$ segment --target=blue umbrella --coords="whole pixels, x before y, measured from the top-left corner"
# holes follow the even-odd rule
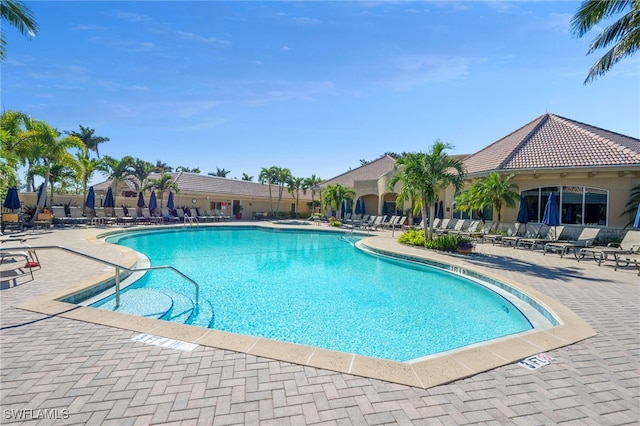
[[[170,191],[169,194],[167,202],[167,208],[172,209],[174,209],[174,203],[173,192]]]
[[[155,190],[154,189],[151,193],[149,203],[149,211],[153,213],[157,207],[157,200],[155,192]]]
[[[140,190],[138,197],[137,206],[138,207],[142,208],[146,206],[145,203],[143,196],[143,194]]]
[[[559,211],[554,192],[551,192],[545,207],[542,223],[548,226],[554,226],[554,228],[560,224],[559,217]],[[557,236],[554,231],[554,239],[557,239]]]
[[[88,193],[87,198],[85,202],[85,207],[89,208],[90,209],[94,209],[95,207],[95,194],[93,186],[91,186]]]
[[[356,203],[355,210],[355,214],[362,214],[361,205],[361,201],[359,198]]]
[[[113,196],[112,189],[113,188],[109,187],[106,194],[103,205],[103,207],[108,208],[114,208],[115,206],[115,201]]]
[[[528,203],[524,194],[521,198],[520,204],[517,216],[517,222],[525,225],[525,233],[526,231],[526,224],[527,224],[529,220],[528,207]]]
[[[19,199],[18,192],[16,187],[9,188],[5,199],[3,205],[5,208],[13,210],[18,209],[22,206]]]
[[[342,202],[341,210],[342,218],[344,218],[346,213],[347,207],[347,203],[346,199],[343,199]]]
[[[36,206],[40,204],[41,197],[43,196],[44,183],[42,183],[38,189]],[[44,195],[44,202],[43,207],[46,207],[47,203],[46,196],[46,192]]]
[[[634,223],[634,227],[636,228],[640,228],[640,204],[639,202],[638,209]]]
[[[384,203],[383,201],[382,214],[382,215],[386,216],[388,214],[388,210],[387,203],[386,200]]]
[[[438,202],[438,208],[436,214],[436,218],[441,219],[441,220],[444,219],[444,209],[443,202],[442,200]]]
[[[365,204],[364,200],[361,200],[361,207],[360,205],[361,210],[361,214],[366,214],[365,205]]]

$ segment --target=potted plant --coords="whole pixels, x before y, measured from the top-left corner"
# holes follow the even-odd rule
[[[237,209],[235,216],[238,220],[242,219],[242,214],[243,206],[238,204]]]

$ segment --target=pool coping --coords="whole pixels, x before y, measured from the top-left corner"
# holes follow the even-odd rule
[[[344,373],[422,388],[427,388],[447,383],[519,361],[529,356],[575,343],[595,335],[595,331],[583,320],[570,310],[555,300],[520,283],[515,283],[468,266],[463,268],[506,284],[532,298],[545,307],[558,321],[560,325],[540,330],[532,330],[405,362],[397,362],[303,345],[244,335],[108,311],[64,302],[60,300],[99,284],[113,279],[113,273],[103,273],[82,283],[15,305],[18,308],[35,312],[194,343],[198,345],[212,347]],[[389,238],[371,236],[362,240],[370,249],[405,256],[429,259],[429,251],[419,252],[413,248],[393,242],[393,250],[389,248]],[[138,260],[138,253],[123,246],[109,245],[123,253],[122,266],[133,268]],[[250,223],[244,226],[278,228],[277,224],[262,222],[258,224]],[[101,240],[106,233],[91,238],[97,244],[109,244]],[[292,225],[285,225],[283,229],[311,229],[306,226],[298,228]],[[337,229],[313,227],[318,230],[344,232]],[[131,228],[117,231],[118,233],[141,228]],[[438,263],[456,264],[437,260]],[[148,226],[141,229],[153,229]],[[242,226],[237,224],[225,226]]]

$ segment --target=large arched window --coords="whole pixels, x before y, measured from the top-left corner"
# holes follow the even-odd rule
[[[527,199],[529,210],[529,220],[532,222],[541,222],[544,214],[544,208],[550,193],[555,192],[560,208],[560,220],[562,224],[591,225],[607,226],[608,222],[608,191],[602,189],[579,186],[566,185],[561,187],[545,187],[528,189],[521,192]]]

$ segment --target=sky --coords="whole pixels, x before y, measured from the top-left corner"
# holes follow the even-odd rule
[[[640,54],[622,60],[606,75],[584,86],[584,79],[599,53],[587,55],[588,46],[603,25],[579,38],[571,34],[570,21],[580,3],[569,1],[528,2],[480,1],[414,2],[368,1],[304,2],[146,1],[27,1],[39,25],[39,35],[28,41],[15,28],[3,25],[8,53],[1,66],[1,109],[21,111],[62,131],[88,127],[111,140],[99,146],[100,154],[119,158],[129,155],[154,163],[159,160],[171,166],[199,167],[204,175],[222,168],[230,171],[228,178],[241,178],[244,172],[256,181],[262,167],[288,167],[294,176],[331,178],[390,152],[426,152],[437,139],[452,144],[451,154],[468,154],[478,151],[547,112],[640,139]],[[94,183],[105,179],[97,174]]]

